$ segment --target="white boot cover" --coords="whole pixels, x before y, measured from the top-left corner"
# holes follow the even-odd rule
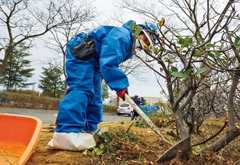
[[[52,139],[51,140],[46,147],[46,149],[59,149],[64,150],[79,151],[93,148],[97,145],[96,144],[95,140],[92,134],[86,133],[80,133],[82,132],[77,133],[73,132],[69,133],[61,132],[55,132]]]

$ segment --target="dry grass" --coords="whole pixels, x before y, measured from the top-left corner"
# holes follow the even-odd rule
[[[101,128],[109,127],[109,132],[101,137],[96,137],[97,145],[97,149],[90,151],[75,152],[46,150],[45,147],[53,134],[50,129],[45,126],[43,127],[47,128],[42,130],[38,143],[34,151],[26,165],[33,165],[35,164],[40,165],[44,164],[59,165],[59,164],[68,165],[104,164],[110,164],[108,165],[117,164],[157,164],[156,160],[170,147],[161,141],[160,141],[157,135],[149,128],[144,128],[133,126],[127,134],[126,131],[130,126],[132,121],[123,121],[125,122],[102,123],[98,125]],[[199,146],[193,147],[191,152],[188,157],[184,159],[176,158],[171,161],[163,163],[166,164],[226,164],[240,165],[240,136],[223,149],[216,153],[209,152],[203,154],[197,153],[205,146]],[[200,128],[201,134],[192,136],[192,144],[199,143],[219,130],[224,123],[224,119],[219,119],[217,120],[210,120],[204,123]],[[167,130],[175,130],[173,123],[166,128],[160,128],[160,132],[167,138],[175,143],[177,142],[172,137],[167,134]],[[221,135],[208,142],[209,144],[221,136]]]

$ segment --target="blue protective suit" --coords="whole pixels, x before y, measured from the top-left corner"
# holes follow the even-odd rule
[[[111,26],[101,26],[88,33],[89,38],[94,41],[95,45],[94,48],[97,54],[93,58],[88,61],[82,61],[75,58],[72,54],[70,50],[81,41],[87,39],[85,33],[80,33],[70,40],[67,46],[66,61],[66,67],[67,77],[66,81],[69,87],[65,97],[60,101],[58,114],[56,122],[57,127],[55,132],[79,132],[83,130],[90,131],[98,129],[97,123],[102,122],[102,100],[100,75],[101,75],[109,87],[117,92],[129,86],[128,78],[122,70],[118,68],[121,62],[125,61],[132,56],[132,50],[134,42],[134,38],[132,35],[132,31],[130,28],[130,23],[135,21],[129,21],[121,27]]]
[[[134,97],[133,100],[134,101],[136,105],[140,106],[140,102],[141,103],[144,101],[142,96],[141,99],[137,97]]]

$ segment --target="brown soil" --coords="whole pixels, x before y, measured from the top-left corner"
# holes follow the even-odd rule
[[[54,150],[46,150],[45,148],[50,139],[51,139],[54,132],[51,125],[44,125],[38,142],[33,153],[26,164],[27,165],[40,165],[44,164],[59,165],[61,164],[66,165],[85,165],[90,164],[94,165],[99,164],[145,164],[157,164],[156,160],[170,147],[161,141],[155,133],[149,128],[143,128],[132,126],[126,135],[126,131],[133,121],[125,121],[121,122],[103,123],[99,124],[99,128],[109,128],[109,133],[111,133],[110,139],[106,138],[102,140],[100,137],[96,137],[97,145],[98,148],[102,144],[105,148],[99,153],[92,151],[83,151],[77,152]],[[171,161],[160,164],[235,164],[240,164],[240,138],[238,137],[226,147],[217,153],[212,153],[198,154],[199,147],[194,147],[193,152],[189,154],[188,158],[182,159],[176,158]],[[194,143],[197,141],[201,141],[206,138],[205,135],[206,131],[215,132],[221,127],[221,121],[219,125],[213,121],[211,126],[216,126],[211,130],[207,129],[209,125],[203,125],[202,130],[204,133],[196,138],[192,137]],[[175,130],[174,126],[169,126],[168,129],[164,128],[160,128],[160,132],[167,138],[172,141],[175,139],[167,134],[167,130]]]

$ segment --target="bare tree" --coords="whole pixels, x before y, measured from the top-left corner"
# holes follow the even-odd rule
[[[46,42],[48,47],[53,50],[62,55],[64,75],[66,79],[65,64],[66,50],[66,46],[70,39],[76,35],[81,31],[86,31],[91,30],[95,27],[90,28],[86,28],[86,25],[89,25],[89,23],[97,18],[101,18],[95,7],[92,6],[93,2],[87,2],[83,0],[79,2],[78,0],[78,3],[82,5],[76,6],[76,0],[68,0],[64,9],[66,12],[63,17],[73,18],[74,16],[76,21],[73,21],[68,24],[54,28],[50,31],[53,37],[48,41]],[[141,75],[142,71],[140,73],[140,68],[142,68],[145,66],[140,63],[139,64],[139,60],[135,58],[130,58],[132,59],[128,60],[120,65],[120,67],[127,75],[131,75],[136,78],[140,80]],[[110,25],[114,23],[110,22],[106,22]],[[67,84],[65,84],[65,92],[67,88]],[[117,25],[116,20],[115,22]]]
[[[129,1],[122,1],[122,7],[143,15],[158,23],[159,29],[159,34],[152,32],[158,39],[159,44],[157,48],[155,48],[155,54],[150,54],[146,52],[151,60],[145,60],[140,57],[145,64],[149,64],[150,61],[157,61],[160,66],[159,68],[150,68],[166,81],[169,100],[173,112],[182,138],[188,137],[188,133],[184,121],[184,115],[187,109],[191,104],[199,89],[210,88],[205,85],[211,74],[213,69],[219,72],[222,71],[239,71],[239,69],[224,65],[214,63],[213,59],[209,60],[209,56],[215,59],[220,58],[230,49],[219,50],[221,45],[216,46],[215,41],[221,40],[221,42],[226,42],[220,38],[225,28],[235,26],[237,28],[233,18],[237,15],[235,9],[232,5],[237,1],[232,0],[220,3],[213,0],[201,1],[194,0],[190,1],[181,0],[181,1],[172,0],[167,2],[160,0],[157,2],[144,4],[140,2],[127,0]],[[166,20],[170,22],[168,25],[164,25],[165,18],[160,21],[160,19],[156,14],[155,16],[156,11],[153,12],[154,8],[161,11],[167,17]],[[235,58],[239,58],[236,55]]]
[[[75,36],[81,31],[86,31],[90,29],[84,29],[84,25],[95,19],[96,15],[96,10],[92,5],[93,1],[86,1],[82,0],[78,1],[74,0],[66,0],[65,4],[63,7],[63,11],[62,16],[60,19],[63,21],[69,19],[74,20],[70,22],[53,28],[50,31],[52,35],[52,38],[49,38],[46,42],[47,47],[55,51],[60,55],[61,55],[62,63],[62,69],[66,80],[67,75],[66,74],[65,67],[66,47],[71,38]],[[65,93],[67,89],[67,84],[65,82]]]
[[[235,30],[229,31],[229,29],[226,25],[225,29],[225,33],[223,33],[223,37],[222,38],[225,42],[224,41],[225,46],[223,50],[222,50],[225,56],[224,57],[226,58],[221,58],[215,59],[215,65],[218,64],[220,69],[221,67],[223,71],[226,71],[230,78],[230,86],[226,100],[227,102],[227,118],[229,122],[229,126],[227,132],[219,139],[214,143],[206,147],[204,150],[217,151],[218,151],[233,140],[240,135],[240,131],[238,127],[236,127],[236,122],[238,116],[238,121],[239,119],[238,115],[235,110],[238,105],[238,102],[233,98],[235,98],[237,93],[238,93],[237,89],[239,84],[240,74],[240,65],[239,67],[240,59],[239,49],[240,47],[240,37],[237,35]]]
[[[14,47],[23,42],[30,41],[35,38],[41,36],[45,34],[50,30],[61,25],[68,24],[71,22],[76,21],[75,17],[70,18],[64,17],[66,4],[66,0],[45,0],[41,1],[25,0],[0,0],[0,26],[2,34],[0,40],[0,50],[3,50],[3,61],[0,67],[0,77],[5,69],[8,60]]]

